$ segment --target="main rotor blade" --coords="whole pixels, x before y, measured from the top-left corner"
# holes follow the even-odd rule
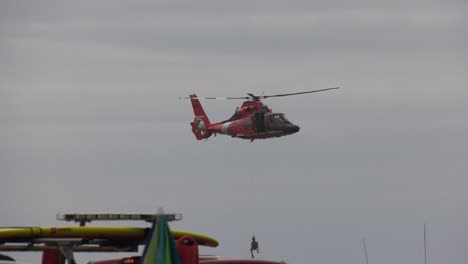
[[[256,101],[260,99],[264,99],[272,97],[281,97],[295,95],[311,93],[319,92],[336,89],[338,89],[341,87],[331,87],[333,88],[328,88],[316,90],[300,92],[292,93],[281,94],[269,95],[258,95],[258,96],[251,93],[248,93],[249,96],[237,97],[196,97],[199,99],[206,99],[210,100],[214,99],[219,100],[234,100],[238,99],[247,100],[252,100]],[[179,99],[190,99],[190,97],[179,97]]]
[[[206,99],[210,100],[214,99],[219,100],[231,100],[242,99],[247,100],[251,98],[246,96],[242,97],[199,97],[197,96],[198,99]],[[190,99],[190,97],[179,97],[179,99]]]
[[[279,97],[295,95],[311,93],[319,92],[336,89],[338,89],[341,87],[331,87],[333,88],[328,88],[316,90],[300,92],[293,93],[281,94],[272,95],[268,95],[256,96],[259,98],[263,99],[271,97]]]
[[[246,99],[250,99],[250,97],[245,97],[245,96],[243,97],[203,97],[200,99],[220,99],[225,100]]]

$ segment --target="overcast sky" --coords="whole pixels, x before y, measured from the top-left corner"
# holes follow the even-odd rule
[[[184,214],[184,220],[171,228],[211,234],[222,243],[217,249],[202,249],[202,253],[249,257],[250,238],[254,234],[260,242],[260,257],[294,263],[365,263],[361,240],[365,235],[370,263],[423,263],[423,224],[427,223],[429,263],[468,263],[468,221],[468,119],[468,5],[466,1],[253,1],[189,1],[185,2],[93,1],[1,1],[0,9],[0,226],[44,226],[65,224],[55,220],[56,212],[154,212],[161,206]],[[343,88],[317,94],[271,99],[265,102],[275,111],[285,113],[291,121],[301,127],[301,131],[288,137],[250,142],[220,135],[207,141],[196,141],[189,124],[194,116],[189,102],[177,98],[193,93],[203,96],[244,96],[246,92],[272,94],[335,87]],[[202,101],[211,121],[227,119],[242,101]],[[38,264],[40,256],[36,253],[14,253],[18,260]],[[110,255],[78,254],[81,263]]]

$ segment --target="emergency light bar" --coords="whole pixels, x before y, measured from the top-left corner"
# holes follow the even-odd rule
[[[182,220],[183,217],[181,213],[167,214],[161,214],[57,214],[56,219],[58,220],[79,222],[82,225],[87,222],[96,221],[125,221],[140,220],[148,222],[153,222],[157,216],[165,216],[167,221],[177,221]]]

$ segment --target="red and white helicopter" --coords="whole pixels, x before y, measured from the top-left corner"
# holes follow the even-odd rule
[[[275,113],[266,105],[259,100],[274,97],[280,97],[318,92],[340,88],[338,87],[324,89],[284,94],[268,95],[255,95],[250,93],[244,97],[227,97],[223,98],[215,97],[204,97],[200,98],[195,94],[179,99],[190,99],[192,104],[193,109],[195,116],[193,122],[190,123],[194,134],[197,140],[207,139],[212,135],[221,134],[230,135],[230,136],[249,140],[262,139],[285,136],[293,134],[300,130],[300,127],[288,121],[283,113]],[[242,106],[236,109],[234,115],[230,118],[221,122],[211,123],[200,102],[199,99],[241,99],[248,100],[243,102]]]

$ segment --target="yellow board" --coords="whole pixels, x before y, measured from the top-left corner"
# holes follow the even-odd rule
[[[146,244],[146,236],[150,228],[126,227],[118,227],[74,226],[60,226],[58,227],[8,227],[0,228],[0,242],[22,242],[37,239],[53,239],[66,238],[89,239],[99,239],[115,241],[130,241],[137,242],[140,244]],[[186,235],[193,237],[197,241],[199,245],[210,247],[217,247],[219,243],[216,239],[205,235],[189,232],[177,230],[171,230],[172,238],[177,239]]]

